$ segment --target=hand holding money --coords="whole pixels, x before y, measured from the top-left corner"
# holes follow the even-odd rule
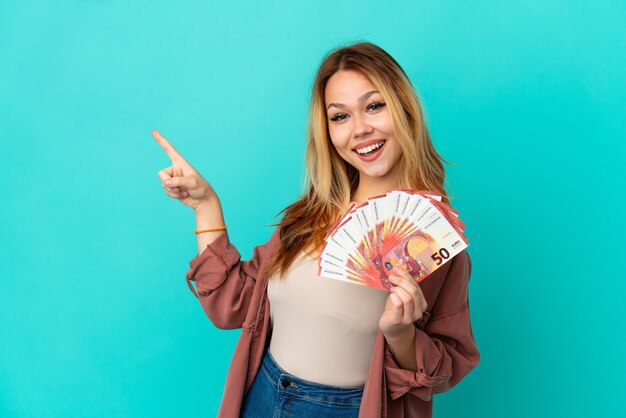
[[[458,217],[458,212],[446,203],[442,202],[442,196],[434,191],[428,191],[401,189],[393,189],[383,195],[373,197],[358,206],[353,205],[343,216],[339,217],[325,238],[326,243],[318,263],[318,274],[322,277],[326,277],[389,291],[394,287],[389,277],[392,270],[401,270],[400,277],[411,277],[417,284],[469,246],[468,241],[464,234],[465,225]]]
[[[419,285],[415,279],[406,271],[401,268],[394,267],[389,276],[389,280],[394,286],[390,289],[390,293],[386,300],[385,309],[379,321],[379,329],[389,338],[401,334],[409,327],[414,327],[413,323],[421,318],[428,305]]]

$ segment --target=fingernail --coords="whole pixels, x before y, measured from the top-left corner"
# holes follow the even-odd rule
[[[169,179],[165,181],[165,184],[169,186],[170,184],[171,186],[171,180]]]

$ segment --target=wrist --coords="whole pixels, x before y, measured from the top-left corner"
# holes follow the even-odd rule
[[[386,342],[396,362],[400,368],[412,371],[417,371],[416,346],[415,336],[417,331],[414,325],[410,324],[411,325],[392,335],[385,335]]]
[[[216,197],[207,199],[194,208],[194,212],[198,215],[203,215],[209,213],[215,212],[217,209],[221,209],[221,204],[219,200],[216,195]]]
[[[194,209],[196,221],[196,231],[223,227],[225,224],[223,213],[219,199],[215,198],[204,202]],[[224,232],[224,230],[216,231],[206,232],[202,234],[207,234],[215,235],[219,232]]]
[[[407,341],[414,340],[415,336],[416,329],[414,324],[405,324],[399,326],[392,331],[388,331],[383,333],[388,343],[393,346],[396,346]]]

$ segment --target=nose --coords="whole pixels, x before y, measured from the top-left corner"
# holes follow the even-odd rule
[[[367,122],[365,118],[359,115],[355,115],[353,118],[354,122],[353,131],[353,135],[355,138],[372,133],[373,129]]]

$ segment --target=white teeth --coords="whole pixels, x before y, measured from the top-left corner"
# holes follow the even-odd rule
[[[384,143],[384,141],[382,141],[380,142],[363,148],[357,149],[356,148],[356,152],[360,154],[364,154],[369,152],[373,150],[381,147]]]

